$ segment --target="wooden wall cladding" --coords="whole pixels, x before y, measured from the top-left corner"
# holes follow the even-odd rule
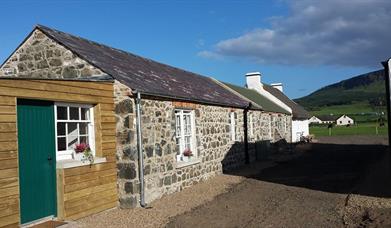
[[[117,206],[118,199],[116,186],[117,176],[115,153],[115,124],[113,90],[113,84],[108,82],[65,81],[55,80],[22,80],[0,79],[0,226],[18,226],[20,221],[19,204],[18,154],[17,129],[17,120],[16,109],[17,99],[34,99],[65,102],[95,104],[96,155],[106,157],[107,162],[90,166],[84,166],[61,170],[57,170],[57,179],[63,181],[57,185],[59,211],[59,217],[66,219],[76,219]]]

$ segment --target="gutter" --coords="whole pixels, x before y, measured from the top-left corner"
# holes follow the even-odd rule
[[[156,97],[158,98],[176,100],[181,101],[185,101],[189,102],[198,103],[206,105],[210,105],[222,107],[230,107],[242,109],[246,108],[246,106],[242,106],[235,104],[228,104],[208,101],[197,99],[180,97],[178,96],[164,95],[156,93],[147,92],[139,91],[141,93],[146,96]]]
[[[141,117],[141,96],[140,92],[136,91],[136,109],[137,129],[137,141],[138,151],[139,171],[140,191],[140,206],[144,208],[147,206],[145,202],[145,197],[144,176],[144,160],[143,153],[142,138]]]

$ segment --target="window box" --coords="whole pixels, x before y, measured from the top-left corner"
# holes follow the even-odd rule
[[[77,167],[90,165],[89,162],[85,162],[72,159],[67,159],[63,160],[57,161],[56,166],[57,169],[64,169]],[[106,158],[100,157],[95,157],[94,160],[94,164],[104,163],[107,162]]]

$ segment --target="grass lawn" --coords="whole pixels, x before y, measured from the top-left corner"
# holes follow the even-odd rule
[[[353,118],[357,122],[363,122],[374,121],[378,119],[380,117],[375,113],[379,113],[383,112],[386,113],[386,107],[377,107],[375,108],[371,106],[368,102],[357,102],[359,103],[355,103],[347,105],[342,105],[326,106],[321,108],[321,110],[315,110],[311,111],[311,114],[316,116],[323,115],[328,115],[332,114],[335,116],[339,116],[345,114]],[[385,118],[385,116],[382,117]]]
[[[343,126],[334,126],[331,130],[331,136],[346,135],[376,135],[376,126],[378,126],[378,124],[374,122],[375,123],[359,123],[349,127]],[[311,126],[310,129],[310,134],[312,134],[316,136],[329,136],[329,128],[328,130],[327,125],[325,126]],[[387,135],[388,132],[387,125],[386,125],[382,127],[378,127],[378,135]]]

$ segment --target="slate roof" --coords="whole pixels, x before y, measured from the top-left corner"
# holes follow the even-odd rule
[[[269,85],[265,84],[263,84],[263,88],[268,92],[274,96],[285,104],[292,109],[292,119],[297,120],[301,120],[308,119],[310,118],[310,114],[301,106],[292,100],[287,97],[284,93],[277,89]]]
[[[231,89],[245,97],[250,100],[257,105],[260,106],[262,110],[272,112],[282,113],[286,114],[290,114],[289,112],[273,102],[261,94],[254,90],[243,87],[242,87],[228,83],[222,82],[225,85]]]
[[[330,115],[322,115],[318,116],[315,116],[319,119],[323,121],[334,121],[336,120],[338,116]]]
[[[103,71],[117,80],[133,89],[150,96],[164,97],[181,100],[186,100],[204,103],[234,107],[246,107],[249,102],[233,94],[216,83],[210,78],[164,64],[123,51],[63,32],[40,25],[37,25],[37,29],[41,30],[46,35],[70,50],[81,58]]]

